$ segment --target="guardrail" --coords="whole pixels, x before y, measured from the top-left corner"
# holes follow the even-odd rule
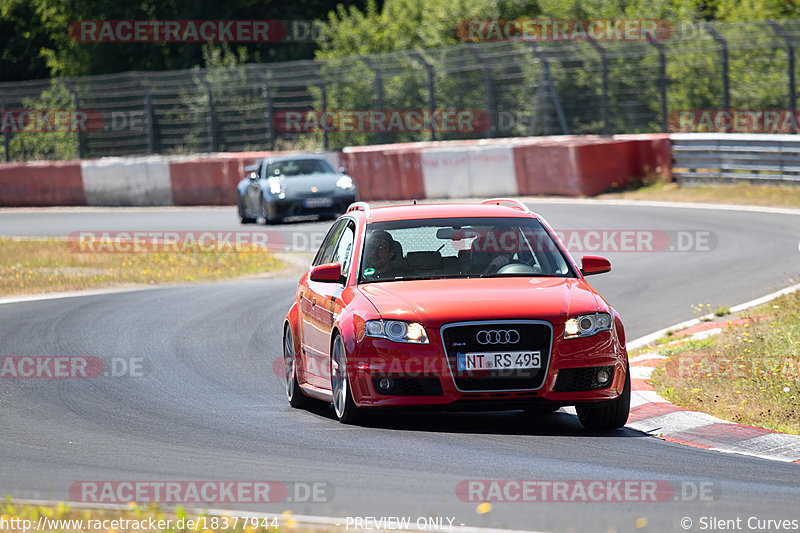
[[[758,183],[782,183],[800,185],[800,136],[794,135],[766,134],[740,134],[728,133],[722,134],[688,133],[671,135],[672,147],[672,174],[675,181],[688,184],[695,183],[725,181],[748,181]]]

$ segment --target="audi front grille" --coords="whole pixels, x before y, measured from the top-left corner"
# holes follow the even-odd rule
[[[514,320],[510,321],[478,321],[447,324],[440,329],[449,367],[457,390],[468,392],[484,392],[540,389],[546,375],[551,353],[553,329],[549,322],[534,320]],[[494,368],[493,360],[500,364],[516,359],[518,364],[531,365],[538,355],[538,368]],[[476,364],[493,367],[475,369]]]

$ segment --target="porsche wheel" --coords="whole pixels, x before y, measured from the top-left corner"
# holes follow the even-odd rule
[[[241,224],[251,224],[257,221],[255,218],[248,217],[246,210],[242,203],[242,199],[240,196],[237,200],[238,212],[238,216]]]

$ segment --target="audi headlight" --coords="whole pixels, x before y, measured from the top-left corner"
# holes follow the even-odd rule
[[[588,337],[600,332],[610,330],[612,325],[612,320],[610,315],[606,313],[596,313],[592,314],[582,315],[568,319],[565,324],[565,328],[564,337],[568,339],[571,338]]]
[[[424,326],[416,322],[409,322],[394,320],[371,320],[366,322],[366,333],[368,337],[383,338],[397,342],[425,344],[429,342]]]
[[[354,188],[354,183],[350,176],[344,175],[336,181],[336,186],[342,189],[348,190]]]
[[[283,185],[282,180],[278,177],[273,176],[268,179],[268,182],[270,189],[271,194],[276,195],[280,194],[283,189]]]

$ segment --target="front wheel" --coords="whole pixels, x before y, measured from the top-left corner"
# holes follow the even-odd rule
[[[630,370],[628,366],[627,370],[625,382],[622,394],[617,399],[606,405],[599,407],[576,406],[576,411],[580,422],[586,429],[597,430],[608,430],[623,427],[627,421],[630,409],[631,388]]]
[[[355,424],[360,418],[361,412],[352,397],[352,393],[347,370],[346,352],[341,338],[338,334],[334,339],[332,347],[331,360],[331,387],[333,399],[333,405],[336,416],[341,423],[348,424]]]
[[[297,377],[297,366],[292,334],[291,329],[287,326],[285,330],[283,344],[283,349],[285,372],[286,394],[290,405],[294,408],[302,408],[308,405],[309,399],[303,393],[300,387]]]
[[[245,208],[242,201],[241,197],[237,197],[238,216],[241,224],[250,224],[254,223],[257,219],[248,216]]]

